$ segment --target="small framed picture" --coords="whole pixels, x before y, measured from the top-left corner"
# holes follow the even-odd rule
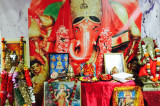
[[[71,106],[81,106],[81,83],[79,80],[77,83],[74,81],[61,81],[57,82],[51,82],[52,91],[50,90],[48,82],[44,82],[44,106],[56,106],[55,102],[56,103],[57,101],[57,105],[60,106],[69,106],[69,103],[71,103]],[[53,93],[54,95],[54,100],[53,97]]]
[[[121,72],[125,72],[124,64],[124,60],[123,53],[104,53],[104,59],[105,73],[108,74],[112,74],[110,75]]]
[[[67,76],[69,61],[69,53],[53,53],[49,54],[49,59],[50,59],[49,63],[50,75],[54,72],[57,72],[58,73],[58,77],[66,77]]]
[[[20,50],[21,50],[20,41],[21,38],[5,38],[4,43],[5,41],[5,53],[6,51],[9,52],[10,57],[13,59],[16,54],[17,58],[16,56],[18,62],[20,59],[20,53],[21,55]],[[28,66],[29,67],[30,67],[30,63],[29,50],[29,42],[28,38],[23,38],[23,49],[22,47],[23,51],[23,54],[22,52],[23,56],[22,55],[24,63],[24,64]],[[3,68],[4,67],[3,58],[1,54],[1,59],[2,57],[1,62],[1,67]],[[1,53],[3,52],[2,50]]]
[[[115,87],[113,92],[112,101],[112,105],[115,106],[138,106],[138,104],[141,104],[141,106],[144,106],[144,104],[142,92],[140,87],[138,86],[123,86],[121,87]]]

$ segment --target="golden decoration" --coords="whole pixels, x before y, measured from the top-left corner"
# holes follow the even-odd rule
[[[11,65],[12,61],[8,52],[7,53],[6,55],[4,67],[9,74],[10,68],[11,70],[12,65],[12,63]]]
[[[78,17],[84,17],[85,20],[86,18],[89,19],[89,16],[94,16],[100,19],[101,21],[102,13],[102,7],[101,0],[71,0],[71,10],[72,18],[72,22]],[[91,19],[90,21],[92,21]],[[78,24],[77,22],[76,24]]]
[[[32,106],[31,100],[29,94],[28,90],[26,89],[28,88],[25,82],[23,81],[19,81],[18,83],[20,92],[21,92],[23,98],[26,104],[28,104],[28,106]]]

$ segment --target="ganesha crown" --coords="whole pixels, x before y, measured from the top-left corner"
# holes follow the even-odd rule
[[[102,13],[102,7],[101,0],[71,0],[71,7],[72,21],[78,17],[84,17],[95,16],[100,19],[101,19]]]

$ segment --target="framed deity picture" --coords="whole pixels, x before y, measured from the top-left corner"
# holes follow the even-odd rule
[[[28,38],[23,38],[22,44],[24,45],[22,47],[21,44],[21,38],[5,38],[4,41],[4,45],[2,46],[6,46],[3,48],[5,49],[1,51],[1,66],[3,69],[4,65],[3,58],[6,58],[2,56],[4,56],[4,55],[2,55],[5,50],[5,54],[6,56],[6,53],[7,51],[12,59],[13,61],[13,58],[16,58],[19,63],[20,58],[23,58],[24,64],[28,66],[29,67],[30,67],[30,63],[29,50],[29,42]],[[22,57],[21,55],[22,53]]]
[[[52,53],[50,54],[49,55],[49,59],[50,59],[49,63],[50,75],[54,72],[57,72],[58,73],[58,77],[66,77],[67,76],[69,61],[69,54],[67,53]]]
[[[123,86],[121,87],[115,87],[113,92],[112,101],[112,105],[115,106],[144,106],[144,104],[142,92],[140,87],[138,86]]]
[[[124,60],[123,53],[104,53],[104,59],[105,73],[107,74],[111,74],[111,75],[116,73],[125,72],[124,64]]]
[[[79,80],[77,83],[74,81],[62,81],[58,82],[51,82],[51,85],[48,84],[48,82],[44,82],[44,106],[56,106],[56,102],[57,104],[57,106],[69,106],[70,102],[71,104],[71,106],[81,106],[81,83]],[[52,94],[53,96],[54,94],[54,100],[53,98]],[[53,89],[50,89],[51,88]]]

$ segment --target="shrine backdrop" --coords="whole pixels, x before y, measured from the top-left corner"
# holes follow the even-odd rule
[[[134,55],[137,51],[137,43],[141,37],[141,20],[142,14],[140,10],[139,3],[137,0],[126,0],[128,1],[120,0],[38,0],[32,0],[30,7],[28,11],[28,21],[30,48],[31,70],[32,68],[33,75],[32,79],[34,87],[34,93],[39,94],[43,91],[43,82],[49,78],[48,61],[48,57],[49,53],[69,53],[70,58],[69,63],[73,66],[75,74],[78,75],[80,72],[80,64],[87,62],[92,62],[96,64],[96,71],[97,77],[103,70],[103,53],[116,52],[120,52],[124,53],[126,63],[130,61],[134,58]],[[128,52],[132,50],[132,52]]]

